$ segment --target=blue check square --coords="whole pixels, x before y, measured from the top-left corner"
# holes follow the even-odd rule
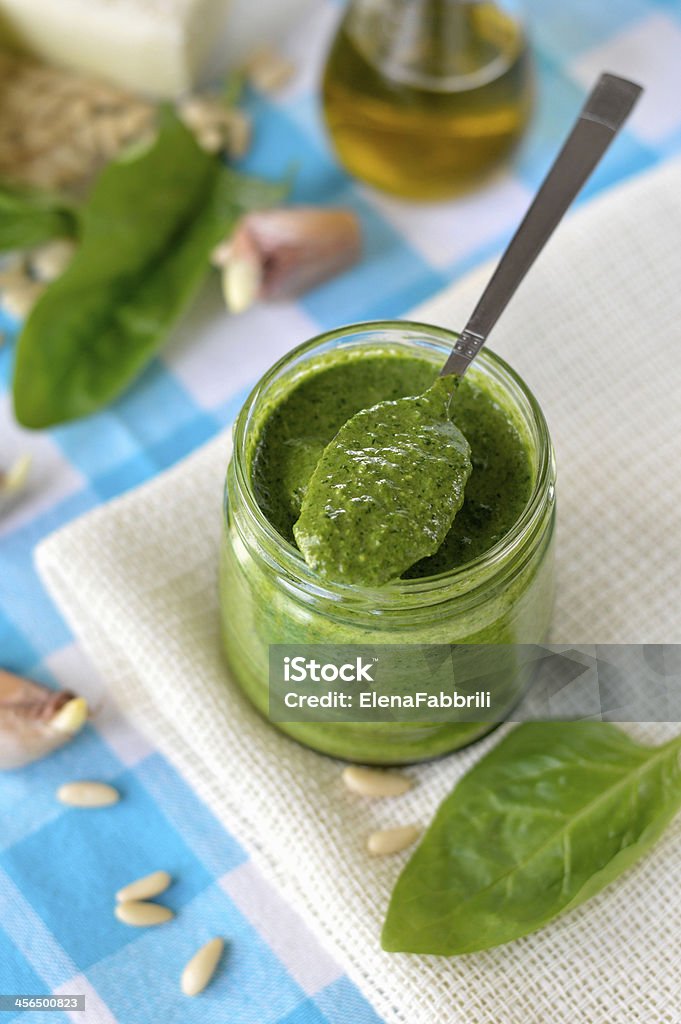
[[[21,890],[72,961],[82,971],[133,942],[140,933],[114,919],[115,891],[123,885],[158,868],[167,869],[176,881],[162,899],[176,912],[212,882],[211,876],[135,775],[127,770],[110,781],[121,791],[122,800],[112,807],[93,809],[70,808],[0,854],[0,864]]]

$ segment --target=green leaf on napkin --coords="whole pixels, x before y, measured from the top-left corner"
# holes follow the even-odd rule
[[[78,224],[76,208],[61,197],[52,193],[9,184],[0,184],[0,251],[30,248],[55,238],[76,236]]]
[[[395,885],[382,935],[382,947],[389,951],[450,955],[487,949],[527,934],[599,892],[650,849],[681,806],[681,736],[658,748],[641,745],[610,724],[598,722],[528,723],[515,729],[461,780],[444,803]]]
[[[170,107],[161,108],[158,135],[148,147],[131,151],[105,167],[81,212],[81,245],[65,273],[46,290],[28,319],[18,341],[14,381],[14,406],[19,423],[32,428],[45,427],[91,413],[118,395],[130,383],[166,339],[169,330],[195,294],[207,270],[211,249],[225,236],[245,209],[273,204],[283,197],[285,187],[250,179],[229,170],[214,156],[204,152]]]

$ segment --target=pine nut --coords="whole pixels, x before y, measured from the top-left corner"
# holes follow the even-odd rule
[[[0,89],[2,113],[0,120],[0,177],[30,185],[47,188],[80,186],[88,181],[101,165],[102,157],[118,151],[131,132],[137,137],[146,124],[151,125],[156,117],[154,105],[114,86],[104,85],[95,78],[48,66],[30,58],[0,50]],[[79,138],[83,127],[89,128],[96,144],[88,144],[84,149]],[[100,127],[105,124],[105,138],[100,138]]]
[[[393,854],[401,851],[411,845],[419,836],[420,830],[417,826],[408,825],[374,832],[367,838],[367,850],[373,855],[380,856]]]
[[[182,100],[178,106],[178,113],[186,127],[193,131],[199,132],[213,125],[216,118],[215,107],[206,97],[191,95]]]
[[[18,281],[14,284],[3,287],[0,299],[2,307],[8,315],[17,320],[23,320],[29,315],[45,288],[43,283],[26,279],[22,282]]]
[[[197,131],[195,136],[198,144],[205,152],[212,154],[220,152],[225,147],[225,139],[223,133],[217,128],[211,126]]]
[[[273,93],[278,91],[289,82],[295,73],[295,66],[288,60],[269,46],[265,46],[253,53],[247,62],[246,71],[249,83],[257,90],[266,93]]]
[[[32,457],[30,453],[24,453],[18,457],[8,469],[4,471],[0,471],[0,494],[4,495],[17,494],[24,490],[28,481],[33,461]]]
[[[49,283],[57,278],[64,272],[74,256],[76,249],[75,243],[69,239],[56,239],[37,248],[29,254],[29,264],[32,273],[38,281]]]
[[[175,915],[170,908],[155,903],[136,900],[127,900],[117,904],[114,910],[115,916],[122,922],[133,927],[146,927],[159,925],[172,919]]]
[[[116,894],[116,901],[121,902],[147,900],[164,892],[171,883],[171,876],[165,870],[159,870],[138,879],[121,888]]]
[[[370,797],[381,797],[401,795],[411,788],[413,782],[408,778],[397,773],[373,769],[351,764],[344,769],[342,775],[343,781],[348,789],[357,794]]]
[[[107,806],[117,803],[120,798],[119,792],[112,786],[106,783],[84,780],[80,780],[64,784],[57,789],[57,799],[61,802],[75,807],[90,808]]]
[[[228,127],[227,149],[229,156],[235,159],[239,159],[245,156],[249,149],[251,144],[252,129],[250,120],[242,111],[234,110]]]
[[[188,996],[194,996],[200,993],[211,981],[223,952],[224,946],[224,940],[217,937],[210,940],[196,952],[186,965],[181,976],[180,986],[183,993]]]

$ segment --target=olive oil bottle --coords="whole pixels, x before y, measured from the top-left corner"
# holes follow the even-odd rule
[[[507,155],[519,139],[528,120],[531,103],[531,70],[527,43],[521,22],[500,4],[481,0],[352,0],[331,46],[323,77],[323,107],[326,123],[339,158],[349,172],[378,188],[397,195],[425,200],[447,197],[474,185]]]

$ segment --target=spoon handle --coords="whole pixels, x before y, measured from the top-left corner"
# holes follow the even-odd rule
[[[605,152],[617,132],[627,118],[643,88],[629,80],[603,73],[588,98],[573,128],[496,268],[486,288],[441,372],[442,376],[453,374],[462,376],[485,342],[496,322],[571,203]]]

